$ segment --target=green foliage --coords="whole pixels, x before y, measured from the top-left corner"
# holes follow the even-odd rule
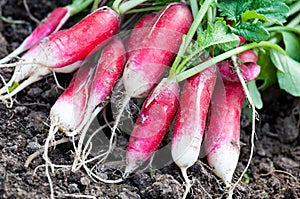
[[[266,0],[244,0],[240,1],[232,0],[219,0],[218,3],[218,7],[221,16],[225,17],[225,19],[233,22],[231,28],[234,33],[242,36],[249,41],[257,42],[266,40],[270,37],[269,33],[265,28],[263,23],[266,22],[270,23],[283,24],[286,20],[289,13],[289,8],[284,2],[284,0],[276,0],[272,1]]]

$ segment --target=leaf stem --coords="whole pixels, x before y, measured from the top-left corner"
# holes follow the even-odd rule
[[[126,13],[133,8],[141,4],[142,3],[146,2],[148,0],[130,0],[121,4],[120,5],[118,8],[119,13],[122,14]]]
[[[297,34],[300,34],[300,30],[299,30],[295,28],[284,26],[273,26],[275,27],[270,27],[266,29],[271,32],[272,31],[286,31],[293,32]]]
[[[182,42],[180,48],[180,49],[173,63],[171,70],[171,72],[175,72],[177,67],[181,61],[184,53],[185,53],[194,36],[204,17],[208,9],[214,0],[205,0],[191,26],[186,36],[185,37],[185,41]],[[175,74],[171,73],[169,74],[173,75]]]
[[[289,14],[292,15],[300,11],[300,1],[297,1],[297,2],[289,6],[290,7],[290,11]]]
[[[265,47],[273,48],[285,54],[285,51],[278,45],[271,42],[263,41],[259,43],[253,43],[242,46],[231,50],[219,55],[200,64],[196,66],[181,73],[176,75],[176,80],[179,82],[184,80],[198,73],[215,64],[228,58],[232,56],[240,53],[254,48]]]
[[[68,6],[68,7],[70,11],[71,16],[72,16],[80,12],[89,6],[94,0],[74,0],[72,4]]]

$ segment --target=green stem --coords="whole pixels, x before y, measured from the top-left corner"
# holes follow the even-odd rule
[[[193,18],[197,18],[196,17],[198,14],[199,9],[198,5],[197,0],[190,0],[191,10],[192,10]]]
[[[122,0],[115,0],[112,6],[112,9],[117,12],[119,13],[119,9],[120,5],[122,2]]]
[[[93,11],[97,9],[99,4],[101,0],[94,0],[94,2],[91,10]]]
[[[289,22],[286,26],[291,27],[295,27],[295,26],[300,24],[300,12],[296,17]]]
[[[140,13],[143,12],[155,11],[159,11],[163,9],[164,8],[166,7],[164,6],[150,6],[152,7],[148,7],[142,8],[132,9],[126,12],[126,14]]]
[[[70,5],[68,5],[68,7],[70,11],[70,15],[72,16],[80,12],[89,6],[94,0],[74,0],[72,4]]]
[[[177,75],[176,76],[176,80],[179,82],[184,80],[198,73],[215,64],[228,58],[232,56],[254,48],[264,47],[268,47],[273,48],[283,53],[285,53],[285,51],[278,45],[270,42],[264,41],[263,41],[259,43],[253,43],[236,48],[219,55],[200,64],[196,66]]]
[[[148,0],[130,0],[128,1],[123,3],[119,6],[118,10],[120,14],[123,14],[127,12],[133,8],[141,4],[142,3],[146,2]]]
[[[297,34],[300,34],[300,30],[299,30],[295,28],[284,26],[275,26],[273,27],[267,28],[267,30],[271,32],[272,31],[284,31],[293,32]]]
[[[290,6],[290,13],[288,14],[292,15],[300,11],[300,1],[298,0],[298,1]]]
[[[201,7],[196,18],[194,20],[186,36],[185,41],[181,43],[180,50],[177,55],[173,64],[171,68],[171,72],[174,72],[181,61],[184,53],[186,52],[187,48],[191,42],[196,32],[202,21],[202,20],[206,13],[208,9],[214,0],[205,0],[204,4]],[[175,74],[171,73],[169,74],[173,75]]]
[[[196,18],[195,17],[194,21],[191,26],[186,37],[186,42],[184,44],[184,52],[185,52],[188,46],[192,40],[196,32],[198,27],[201,23],[208,9],[214,0],[205,0],[204,4],[201,7]]]

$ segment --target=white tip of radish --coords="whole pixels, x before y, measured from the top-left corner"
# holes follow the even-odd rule
[[[214,173],[223,180],[227,187],[230,187],[231,185],[232,178],[238,162],[239,156],[239,152],[236,147],[237,146],[223,146],[208,154],[208,161],[209,165],[213,168]]]
[[[141,164],[142,164],[149,158],[149,154],[144,154],[140,152],[133,150],[127,150],[126,157],[126,163],[125,174],[127,175],[131,173],[141,166]]]
[[[193,165],[196,161],[199,155],[200,150],[200,146],[201,140],[198,139],[200,138],[191,139],[191,136],[187,135],[181,135],[183,136],[178,136],[177,139],[175,137],[174,139],[171,152],[172,152],[172,157],[174,161],[180,168],[184,168],[185,167],[187,168]]]
[[[150,91],[152,87],[152,85],[144,82],[146,82],[144,76],[143,78],[140,74],[129,68],[125,68],[122,79],[123,79],[123,83],[127,94],[128,96],[136,98],[140,98],[147,97],[147,96]]]
[[[62,99],[60,103],[55,103],[51,110],[50,115],[50,119],[52,123],[57,124],[57,125],[61,131],[65,132],[65,133],[69,131],[72,132],[75,128],[79,122],[76,118],[80,118],[81,117],[75,114],[75,109],[73,105],[74,105],[72,100]]]

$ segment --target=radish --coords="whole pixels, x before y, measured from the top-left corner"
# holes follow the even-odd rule
[[[146,35],[138,50],[135,51],[127,62],[122,78],[125,89],[128,96],[139,98],[147,96],[147,95],[153,87],[160,79],[166,69],[168,69],[174,58],[178,50],[181,43],[183,34],[187,33],[193,20],[192,15],[188,7],[182,3],[172,3],[163,10],[160,11],[154,19],[153,24],[150,30]]]
[[[210,111],[209,120],[206,133],[205,134],[204,142],[208,163],[212,168],[215,174],[222,179],[227,187],[230,187],[232,178],[239,159],[240,147],[240,119],[242,107],[245,95],[242,85],[236,77],[231,73],[228,75],[226,68],[231,67],[228,63],[223,61],[218,64],[221,74],[222,79],[224,82],[224,87],[219,81],[213,95]],[[246,70],[241,69],[243,77],[247,77],[246,82],[255,79],[258,75],[260,71],[260,67],[253,62],[249,62],[250,67]],[[229,196],[231,197],[232,193],[230,191]],[[256,62],[256,59],[252,60]]]
[[[122,78],[123,83],[125,90],[125,97],[115,119],[115,123],[112,130],[111,143],[115,133],[115,132],[124,110],[131,97],[140,98],[146,97],[155,84],[160,80],[163,74],[172,62],[181,43],[183,34],[187,33],[193,20],[192,15],[188,7],[182,3],[171,3],[164,9],[157,14],[153,20],[153,24],[147,33],[144,33],[145,37],[137,50],[133,52],[126,63]]]
[[[69,29],[56,32],[45,38],[38,44],[32,48],[24,55],[19,63],[15,63],[16,67],[15,71],[11,79],[4,87],[0,89],[0,95],[7,91],[8,87],[12,85],[15,82],[19,82],[29,77],[29,79],[25,82],[26,86],[38,80],[43,76],[57,70],[62,72],[64,67],[77,62],[85,58],[93,50],[98,46],[102,45],[108,41],[118,30],[120,22],[120,16],[108,7],[102,7],[87,16],[79,22]],[[9,94],[1,97],[4,99],[10,97],[13,95]],[[20,85],[23,89],[25,86]],[[67,67],[68,71],[71,67]]]
[[[72,15],[74,15],[86,8],[86,7],[94,1],[91,0],[75,0],[72,4],[68,5],[68,6],[55,8],[52,12],[49,13],[47,17],[43,20],[41,24],[39,24],[29,36],[22,42],[20,46],[8,55],[0,60],[0,64],[7,62],[12,58],[24,52],[36,44],[43,38],[49,35],[54,32],[58,31]]]
[[[77,134],[78,132],[82,130],[80,138],[76,152],[77,152],[77,156],[73,164],[72,171],[75,171],[85,164],[84,161],[86,157],[84,150],[82,153],[82,148],[83,142],[86,137],[86,129],[89,125],[88,121],[93,120],[93,116],[97,115],[110,94],[112,90],[118,79],[121,75],[125,61],[125,47],[122,41],[119,37],[116,36],[103,48],[98,61],[90,87],[89,92],[89,97],[88,101],[86,105],[87,106],[83,116],[82,120],[73,127],[72,131],[64,131],[68,136],[72,136]],[[82,165],[78,163],[78,160],[81,160]],[[99,104],[100,108],[96,108]],[[79,157],[82,155],[84,157]],[[56,111],[59,112],[59,110]],[[74,115],[71,116],[74,117]]]
[[[259,75],[260,71],[260,66],[256,64],[258,58],[255,52],[251,50],[248,50],[243,52],[238,55],[239,61],[241,65],[240,66],[243,76],[246,81],[250,81],[253,80]],[[238,77],[236,73],[233,69],[231,60],[224,60],[224,61],[217,63],[223,79],[227,81],[238,81]]]
[[[74,135],[80,130],[79,126],[83,126],[87,122],[96,106],[104,102],[111,92],[123,69],[125,58],[125,48],[120,38],[115,37],[101,50],[101,54],[96,53],[89,57],[87,59],[73,78],[67,90],[61,95],[52,108],[50,114],[50,119],[52,123],[58,126],[58,129],[69,135]],[[96,58],[99,60],[95,63]],[[64,109],[64,111],[60,110]]]
[[[151,93],[146,100],[143,105],[136,122],[130,137],[127,149],[126,156],[126,165],[124,177],[130,173],[136,169],[152,155],[158,147],[170,125],[176,112],[178,104],[179,87],[177,81],[170,79],[163,79]]]
[[[152,25],[153,20],[156,14],[150,13],[141,18],[136,24],[131,32],[127,42],[126,48],[127,56],[127,60],[130,56],[130,55],[138,49],[139,49],[140,45],[145,37],[145,36],[150,29]]]
[[[187,79],[182,88],[182,92],[180,98],[180,105],[177,113],[176,120],[172,140],[172,145],[171,149],[172,157],[175,163],[180,167],[183,176],[186,182],[186,190],[183,198],[185,198],[191,186],[188,179],[186,171],[191,166],[195,163],[198,158],[199,154],[205,127],[207,113],[214,87],[217,74],[216,67],[215,65]]]
[[[213,95],[211,108],[207,130],[205,134],[204,142],[208,163],[212,168],[216,175],[220,177],[225,183],[229,188],[233,175],[233,174],[238,162],[240,146],[240,116],[243,102],[244,98],[244,92],[242,86],[238,81],[233,83],[225,83],[224,87],[225,89],[225,93],[222,92],[222,87],[216,90]]]

